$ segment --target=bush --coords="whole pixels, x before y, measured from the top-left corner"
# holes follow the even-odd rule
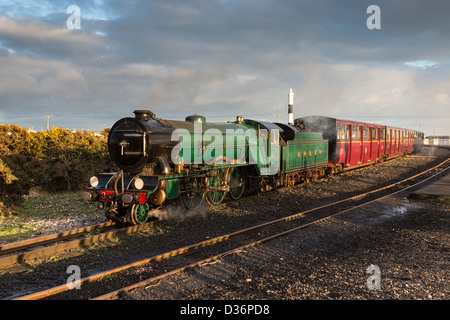
[[[0,125],[0,198],[9,202],[20,200],[24,194],[28,194],[30,188],[39,186],[47,191],[70,191],[84,188],[90,176],[98,172],[114,170],[109,158],[106,141],[108,133],[104,132],[102,136],[95,136],[89,132],[71,132],[65,129],[53,128],[49,131],[29,133],[16,125]]]

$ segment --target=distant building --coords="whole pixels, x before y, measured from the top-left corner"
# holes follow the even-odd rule
[[[424,143],[425,145],[444,146],[450,146],[450,136],[428,136],[424,138]]]
[[[24,127],[23,130],[24,130],[28,133],[36,133],[36,131],[31,128]]]

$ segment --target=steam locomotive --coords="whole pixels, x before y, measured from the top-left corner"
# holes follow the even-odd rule
[[[200,207],[205,200],[211,205],[220,204],[224,199],[237,200],[246,192],[271,190],[281,186],[291,186],[297,183],[315,180],[322,176],[377,162],[409,152],[421,145],[421,133],[408,130],[345,121],[327,117],[311,117],[299,118],[289,124],[267,122],[248,119],[238,116],[234,122],[210,123],[201,115],[186,116],[185,121],[159,119],[150,110],[135,110],[135,117],[128,117],[118,120],[110,130],[107,143],[111,160],[120,169],[116,172],[100,173],[90,178],[90,187],[82,194],[85,200],[98,202],[99,208],[104,208],[107,219],[135,224],[145,223],[151,216],[161,218],[163,212],[173,212],[180,209],[194,210]]]

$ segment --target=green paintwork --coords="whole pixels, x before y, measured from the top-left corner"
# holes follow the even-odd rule
[[[178,197],[179,195],[179,180],[177,179],[170,179],[172,180],[167,180],[167,198],[169,199],[173,199]]]
[[[246,160],[243,156],[246,155],[245,131],[249,128],[242,124],[230,123],[210,123],[201,121],[167,121],[176,129],[180,136],[180,144],[178,145],[181,149],[180,156],[184,164],[213,164],[223,164],[227,163],[228,159],[234,160],[235,159],[242,163]],[[229,148],[234,142],[234,147]],[[230,132],[235,134],[230,136]],[[200,116],[191,116],[194,118]]]
[[[322,133],[296,133],[295,139],[287,142],[287,146],[282,148],[282,157],[281,170],[284,172],[289,172],[309,169],[319,167],[326,166],[328,162],[328,141],[322,139]]]
[[[195,122],[196,121],[204,123],[206,123],[206,118],[204,116],[198,115],[194,114],[196,115],[187,116],[185,119],[185,121]]]

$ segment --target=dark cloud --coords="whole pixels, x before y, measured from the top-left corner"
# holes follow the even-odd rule
[[[10,123],[20,119],[21,124],[39,129],[46,120],[46,114],[53,115],[53,124],[66,127],[103,128],[119,117],[131,115],[134,109],[148,107],[161,116],[181,117],[193,113],[201,113],[216,121],[232,120],[237,115],[249,115],[274,122],[279,113],[284,120],[288,88],[295,90],[295,115],[312,114],[355,116],[368,115],[399,123],[403,115],[415,129],[423,115],[450,117],[449,52],[450,4],[442,1],[404,0],[391,1],[353,0],[280,1],[266,0],[118,1],[86,0],[75,3],[81,8],[81,30],[66,29],[67,9],[73,1],[23,1],[7,1],[0,6],[0,121]],[[366,8],[373,3],[381,8],[381,30],[368,30]],[[434,118],[435,126],[448,127]]]

